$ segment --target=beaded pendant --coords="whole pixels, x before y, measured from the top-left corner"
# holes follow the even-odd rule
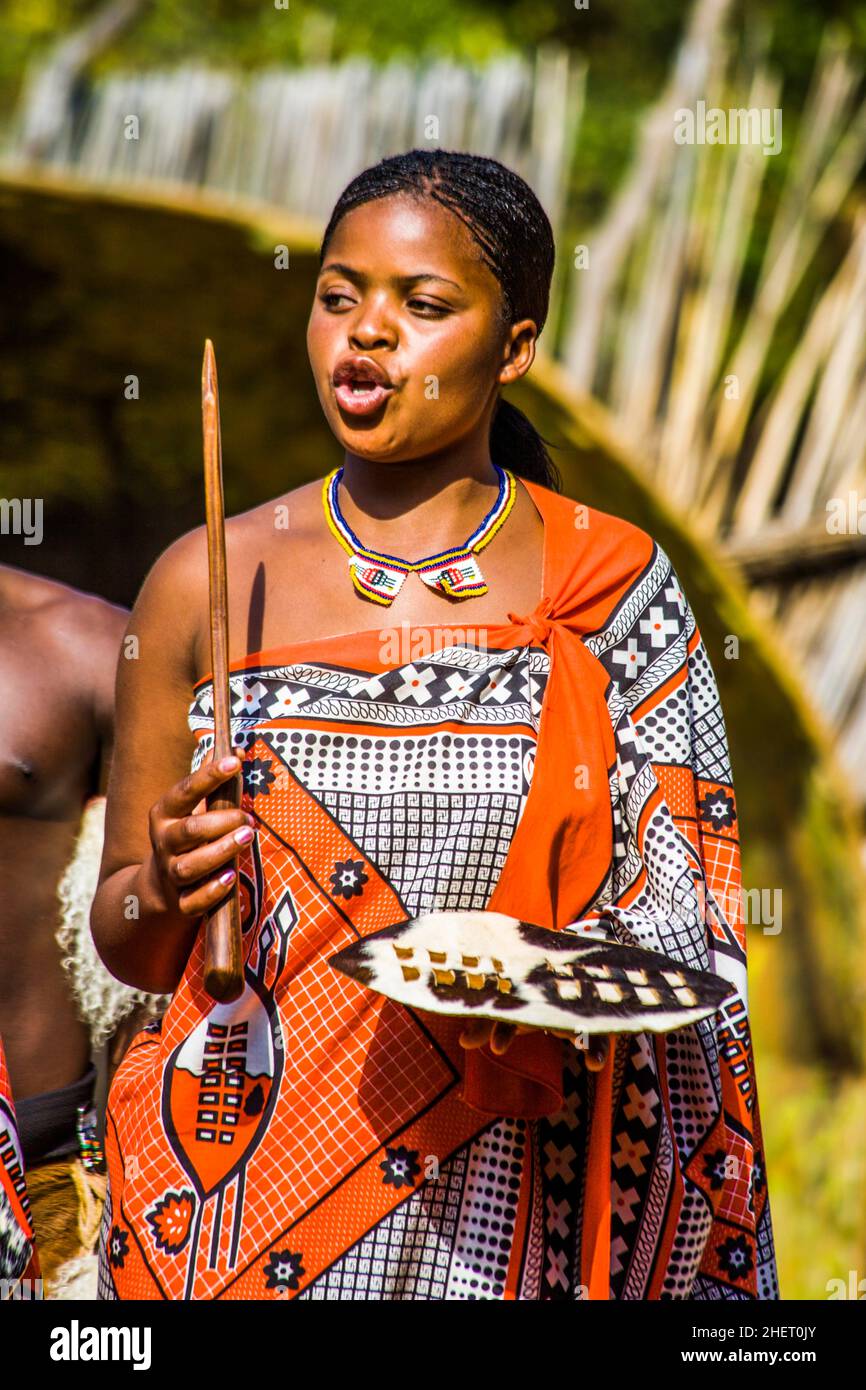
[[[344,468],[334,469],[324,480],[322,497],[327,524],[348,555],[350,574],[356,590],[381,605],[389,606],[400,591],[408,574],[415,572],[428,586],[454,598],[474,597],[488,592],[488,587],[475,557],[476,553],[489,543],[508,517],[516,497],[516,483],[513,473],[494,464],[499,480],[499,492],[495,502],[478,527],[464,544],[415,562],[408,562],[397,557],[377,552],[364,545],[348,525],[339,508],[338,489]]]

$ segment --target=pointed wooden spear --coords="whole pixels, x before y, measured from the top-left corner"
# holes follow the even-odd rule
[[[202,370],[202,407],[205,497],[208,550],[210,631],[214,719],[214,740],[213,757],[215,761],[232,754],[228,670],[228,605],[220,422],[217,371],[212,340],[206,339]],[[231,891],[206,917],[204,983],[208,994],[216,1001],[228,1002],[240,996],[244,988],[239,893],[239,882],[236,877]],[[237,775],[206,798],[207,810],[234,809],[240,804],[240,779]]]

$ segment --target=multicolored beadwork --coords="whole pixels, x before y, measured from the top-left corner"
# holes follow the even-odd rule
[[[77,1119],[76,1126],[81,1162],[87,1171],[102,1171],[105,1166],[104,1153],[98,1137],[98,1118],[95,1108],[79,1105],[77,1109]]]
[[[499,493],[492,508],[464,544],[415,562],[408,562],[397,557],[380,553],[365,546],[349,527],[339,508],[338,489],[344,468],[334,469],[324,480],[322,497],[327,524],[349,556],[350,575],[357,591],[383,606],[390,605],[401,589],[409,573],[417,573],[428,586],[454,598],[476,597],[489,591],[474,555],[490,542],[510,513],[516,497],[516,480],[511,472],[494,464],[499,480]]]

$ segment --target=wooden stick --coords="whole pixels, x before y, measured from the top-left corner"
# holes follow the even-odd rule
[[[205,493],[208,548],[210,625],[214,720],[214,742],[213,757],[216,762],[232,753],[229,707],[228,656],[228,609],[220,423],[217,375],[213,343],[206,339],[202,371],[202,403]],[[237,877],[231,892],[206,918],[204,982],[208,995],[220,1002],[228,1002],[240,996],[244,987],[240,914],[239,885]],[[207,810],[236,809],[240,800],[240,781],[238,775],[207,797]]]

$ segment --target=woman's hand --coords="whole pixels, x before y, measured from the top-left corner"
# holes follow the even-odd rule
[[[177,911],[191,919],[207,913],[230,891],[236,876],[236,869],[228,866],[242,847],[250,843],[255,834],[253,817],[240,808],[207,811],[206,797],[237,773],[241,765],[241,757],[232,755],[215,764],[211,759],[173,785],[149,810],[149,828],[152,851],[152,871],[156,876],[169,911]]]
[[[524,1025],[483,1018],[477,1018],[469,1022],[459,1038],[460,1044],[466,1048],[480,1047],[489,1041],[493,1055],[501,1055],[506,1051],[517,1034],[536,1030]],[[589,1046],[586,1050],[578,1049],[583,1054],[587,1070],[600,1071],[607,1061],[611,1035],[599,1034],[589,1037]],[[543,1029],[545,1033],[573,1040],[575,1035],[567,1030]]]

